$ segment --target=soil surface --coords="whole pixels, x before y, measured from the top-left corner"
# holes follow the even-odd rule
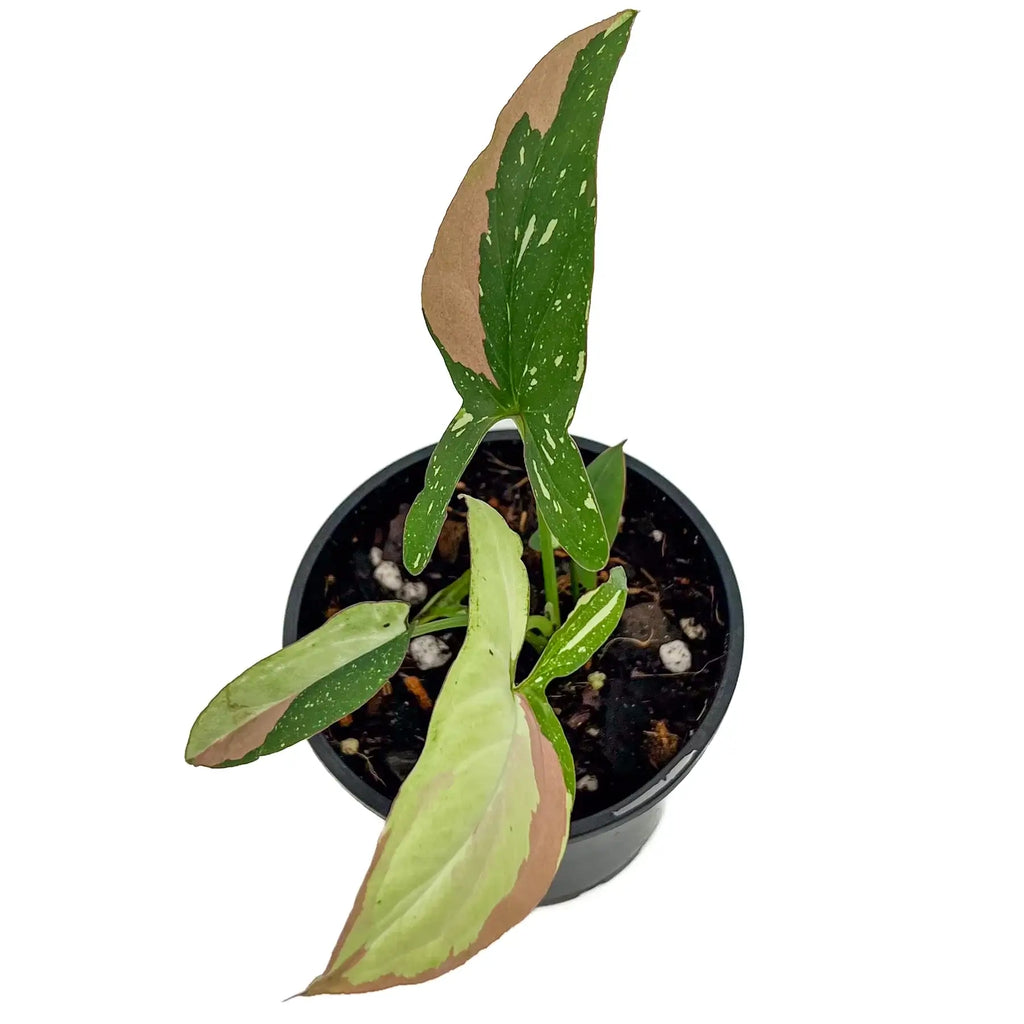
[[[698,532],[668,497],[641,477],[628,473],[623,521],[612,548],[612,564],[624,566],[630,586],[627,608],[613,638],[574,676],[551,683],[547,695],[562,724],[575,759],[578,790],[572,818],[584,818],[628,798],[681,750],[702,721],[719,684],[729,641],[719,574]],[[314,568],[300,611],[300,632],[305,635],[338,610],[356,602],[395,598],[374,579],[374,549],[401,568],[401,536],[405,510],[421,487],[426,465],[424,460],[393,478],[387,492],[376,491],[338,527]],[[325,734],[339,753],[345,740],[358,740],[358,752],[345,755],[347,763],[372,786],[392,799],[415,762],[426,738],[432,705],[463,639],[463,630],[436,634],[452,652],[444,666],[423,670],[409,657],[381,694]],[[483,444],[463,475],[458,489],[492,503],[523,538],[532,594],[532,612],[543,613],[544,602],[540,558],[526,543],[536,527],[535,505],[518,441],[488,441]],[[419,579],[426,584],[429,596],[458,578],[470,565],[462,502],[453,503],[437,551]],[[563,622],[572,607],[568,559],[558,557]],[[687,671],[669,672],[659,652],[663,644],[682,641],[669,650],[692,660]],[[527,643],[519,660],[517,678],[523,679],[537,659]]]

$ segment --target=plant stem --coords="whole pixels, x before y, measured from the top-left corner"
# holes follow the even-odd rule
[[[453,616],[434,620],[427,622],[412,622],[409,633],[411,638],[455,628],[465,628],[468,624],[468,614],[464,613]]]
[[[538,529],[541,552],[545,594],[550,619],[556,627],[561,625],[553,536],[543,519],[538,512]]]

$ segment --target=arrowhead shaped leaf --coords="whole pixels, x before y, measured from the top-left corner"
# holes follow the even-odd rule
[[[399,669],[410,641],[406,626],[409,607],[405,602],[360,603],[340,611],[312,633],[256,664],[223,688],[197,718],[189,737],[184,758],[191,763],[214,768],[244,763],[309,737],[361,706]]]
[[[471,556],[469,623],[465,641],[436,702],[423,752],[393,804],[368,873],[325,971],[309,985],[304,994],[365,991],[428,980],[461,964],[525,916],[544,897],[559,863],[567,840],[571,797],[557,755],[523,696],[513,690],[513,673],[525,632],[528,606],[528,587],[521,542],[495,510],[474,499],[467,499]]]
[[[610,85],[627,42],[635,11],[626,11],[568,37],[540,61],[499,114],[490,142],[469,169],[443,220],[423,276],[422,299],[424,315],[468,411],[479,419],[499,412],[516,420],[528,449],[528,466],[543,516],[579,565],[598,569],[608,561],[609,543],[584,466],[568,433],[584,376],[596,221],[596,165],[598,138]],[[413,545],[418,554],[435,521],[426,516]],[[441,472],[434,489],[456,479],[461,469]]]

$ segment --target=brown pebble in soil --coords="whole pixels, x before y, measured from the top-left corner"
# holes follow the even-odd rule
[[[654,728],[644,732],[644,747],[648,761],[654,769],[660,768],[675,756],[679,748],[679,736],[669,731],[666,720],[661,719],[654,721]]]
[[[442,559],[450,565],[457,561],[468,532],[467,523],[463,520],[448,518],[442,526],[437,544],[438,553]]]
[[[402,503],[399,507],[398,514],[391,519],[388,526],[388,532],[383,547],[383,559],[398,564],[402,562],[402,548],[405,523],[410,506],[408,503]]]
[[[411,674],[402,674],[401,679],[406,689],[416,700],[421,709],[428,711],[432,708],[433,702],[430,696],[425,689],[419,677]]]

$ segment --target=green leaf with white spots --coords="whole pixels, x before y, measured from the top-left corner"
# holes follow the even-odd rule
[[[628,589],[626,575],[621,567],[616,566],[609,575],[609,580],[581,597],[563,625],[555,631],[530,674],[517,688],[522,691],[536,691],[542,693],[553,679],[571,674],[584,665],[609,638],[618,623],[625,605]]]
[[[544,733],[552,742],[558,755],[567,786],[575,794],[575,764],[560,724],[546,699],[544,691],[553,679],[570,675],[585,664],[608,639],[618,623],[625,605],[627,593],[627,580],[623,569],[615,566],[606,583],[582,596],[564,624],[552,635],[531,674],[517,687],[517,691],[525,696],[533,709]]]
[[[368,872],[343,931],[325,969],[302,994],[361,992],[429,980],[458,966],[528,914],[546,893],[562,858],[568,834],[572,796],[554,747],[544,734],[526,697],[513,689],[513,674],[526,628],[529,590],[520,541],[495,510],[471,497],[467,501],[471,562],[469,622],[464,643],[435,704],[423,752],[393,803]]]
[[[409,606],[402,601],[360,603],[340,611],[311,633],[246,670],[215,696],[192,726],[185,753],[188,763],[209,767],[225,767],[248,762],[312,736],[340,718],[363,706],[399,668],[408,648],[409,636],[406,626]]]
[[[601,451],[586,467],[586,468],[609,541],[613,542],[617,534],[624,501],[626,471],[624,442]],[[591,590],[596,584],[596,577],[591,570],[583,570],[579,575],[581,584]],[[535,532],[530,538],[529,543],[534,550],[540,550],[539,534]],[[555,546],[561,546],[556,534]]]
[[[548,527],[571,556],[582,567],[596,572],[608,562],[610,546],[596,498],[580,454],[573,438],[566,431],[551,435],[541,418],[528,414],[523,417],[522,428],[525,461],[539,511]]]
[[[410,574],[420,574],[429,560],[447,514],[449,501],[461,476],[487,430],[497,422],[497,417],[477,415],[463,407],[449,425],[433,452],[427,467],[424,486],[410,508],[405,522],[403,545],[403,560]]]
[[[626,467],[623,443],[607,448],[596,456],[587,467],[587,473],[598,504],[607,536],[612,542],[618,533],[625,495]]]
[[[597,146],[610,84],[626,47],[635,11],[625,11],[564,39],[538,63],[500,113],[490,142],[470,168],[445,215],[424,273],[422,295],[424,316],[468,411],[480,417],[498,409],[516,422],[536,460],[551,452],[549,466],[541,465],[543,488],[528,467],[543,517],[578,564],[600,568],[609,556],[608,536],[578,453],[568,434],[586,368],[587,331],[594,260]]]

